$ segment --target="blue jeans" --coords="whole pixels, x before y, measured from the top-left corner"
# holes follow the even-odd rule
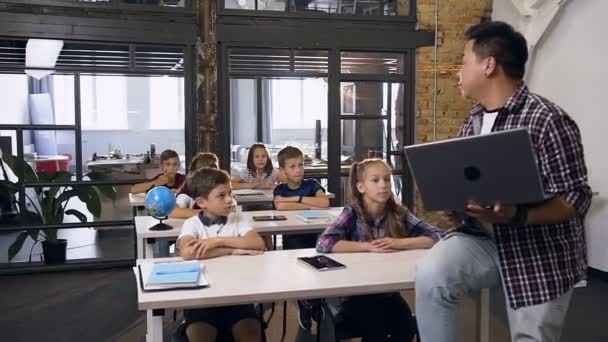
[[[427,342],[459,342],[464,340],[463,329],[463,301],[467,296],[484,288],[504,288],[500,272],[497,247],[492,239],[456,233],[437,243],[426,256],[419,260],[416,266],[416,312],[421,341]],[[529,341],[558,342],[572,293],[572,289],[559,298],[543,304],[514,309],[507,305],[507,311],[512,340],[518,342]]]

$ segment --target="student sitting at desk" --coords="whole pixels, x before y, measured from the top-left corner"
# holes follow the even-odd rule
[[[351,165],[350,180],[352,195],[352,206],[346,206],[336,221],[322,233],[317,243],[317,251],[324,253],[357,252],[366,252],[387,253],[401,250],[430,248],[439,240],[442,234],[440,230],[417,218],[396,201],[391,190],[391,168],[381,159],[368,159]],[[410,309],[399,293],[389,293],[341,298],[340,303],[341,308],[337,318],[361,336],[364,341],[412,341],[414,328]],[[385,338],[390,335],[390,339]]]
[[[278,183],[285,180],[283,176],[273,166],[269,151],[265,145],[260,143],[255,143],[249,149],[247,161],[247,167],[240,176],[234,177],[232,180],[232,184],[235,189],[274,189]]]
[[[179,190],[176,199],[176,208],[170,213],[169,217],[174,218],[189,218],[199,214],[200,208],[196,203],[192,194],[187,184],[189,182],[185,181]],[[214,153],[207,152],[203,152],[197,154],[192,161],[189,168],[187,179],[193,175],[195,171],[205,167],[219,169],[219,161],[217,157]]]
[[[225,171],[209,168],[203,168],[194,172],[188,181],[188,185],[195,197],[195,201],[202,210],[198,216],[192,217],[184,222],[177,244],[181,255],[185,259],[204,259],[228,255],[255,255],[263,253],[264,247],[264,242],[257,232],[253,229],[245,218],[238,217],[237,213],[231,213],[232,203],[230,177]],[[239,305],[226,307],[191,309],[185,310],[184,314],[187,325],[186,332],[189,341],[215,341],[217,336],[232,335],[236,342],[245,341],[261,341],[262,327],[252,305]]]
[[[162,173],[159,174],[147,182],[136,184],[132,186],[131,191],[133,194],[145,192],[156,186],[165,186],[176,192],[181,188],[186,179],[185,175],[178,173],[178,170],[180,166],[179,156],[174,150],[166,149],[160,155],[160,165]]]
[[[287,146],[278,153],[278,157],[280,172],[285,175],[287,182],[279,185],[274,190],[274,205],[277,210],[301,210],[321,208],[328,208],[330,204],[324,189],[318,181],[314,179],[304,179],[304,157],[302,151],[295,147]],[[289,249],[312,248],[316,245],[317,234],[300,234],[296,235],[283,235],[283,249]],[[312,325],[312,312],[319,307],[314,307],[314,301],[297,301],[298,309],[298,321],[301,327],[305,330],[309,330]]]

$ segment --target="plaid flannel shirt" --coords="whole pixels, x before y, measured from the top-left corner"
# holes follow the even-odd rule
[[[501,269],[510,305],[514,308],[524,307],[544,303],[559,297],[571,288],[579,281],[586,278],[586,246],[583,222],[591,201],[592,193],[587,181],[587,169],[585,164],[580,132],[575,122],[561,108],[539,95],[529,92],[528,88],[522,84],[497,115],[492,131],[501,131],[523,127],[527,128],[530,135],[545,193],[548,195],[559,196],[575,208],[577,215],[571,220],[555,224],[529,225],[519,226],[494,224],[494,236],[498,249]],[[458,136],[468,136],[478,134],[482,123],[484,109],[478,104],[473,109],[459,132]]]
[[[354,206],[345,206],[343,210],[334,223],[327,228],[319,237],[317,243],[317,251],[324,253],[330,253],[333,247],[338,241],[342,240],[364,242],[386,237],[386,231],[384,227],[384,217],[368,223],[371,228],[373,236],[369,236],[363,222],[358,208]],[[436,241],[440,240],[442,233],[439,229],[419,219],[408,211],[404,217],[404,221],[409,231],[409,237],[413,237],[426,236]]]

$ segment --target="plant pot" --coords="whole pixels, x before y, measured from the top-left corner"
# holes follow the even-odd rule
[[[66,262],[67,239],[57,239],[57,241],[42,241],[43,255],[45,264],[62,264]]]

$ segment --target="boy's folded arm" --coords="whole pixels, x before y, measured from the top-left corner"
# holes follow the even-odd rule
[[[313,206],[304,203],[290,202],[279,202],[275,201],[275,208],[278,210],[302,210],[311,209]]]
[[[217,248],[212,248],[204,250],[205,251],[201,254],[197,256],[197,259],[208,259],[227,255],[231,255],[233,252],[234,248],[224,247],[215,247]]]
[[[221,238],[221,247],[235,249],[265,250],[265,245],[264,241],[254,229],[248,231],[244,236],[240,237],[225,237]]]
[[[301,202],[311,207],[322,208],[328,208],[330,204],[329,199],[323,190],[319,189],[316,193],[314,197],[309,197],[307,196],[303,197]]]
[[[177,247],[179,251],[179,255],[183,258],[187,260],[196,259],[196,257],[193,252],[194,248],[192,242],[195,241],[194,237],[190,236],[189,234],[178,239],[177,243]]]

